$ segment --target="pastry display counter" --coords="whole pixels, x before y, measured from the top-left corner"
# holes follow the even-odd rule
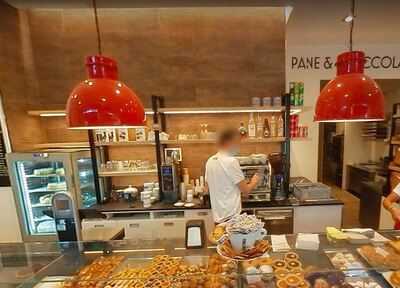
[[[274,248],[262,257],[249,261],[235,261],[218,256],[216,246],[210,245],[201,249],[186,249],[183,239],[164,241],[130,240],[95,242],[63,243],[39,243],[21,245],[0,245],[0,251],[7,251],[7,263],[17,269],[21,263],[21,258],[30,258],[28,266],[37,267],[34,255],[41,255],[41,266],[35,272],[20,281],[20,287],[56,287],[60,288],[91,287],[107,288],[128,287],[277,287],[391,287],[390,280],[395,287],[398,274],[393,273],[400,270],[400,252],[390,245],[400,236],[400,231],[379,231],[387,240],[380,238],[370,244],[355,244],[342,240],[329,241],[325,234],[318,235],[320,241],[318,250],[308,250],[296,249],[299,235],[286,235],[290,250],[274,252]],[[10,278],[0,277],[0,287],[9,287],[15,284]],[[1,274],[5,271],[5,257],[2,258]],[[43,264],[43,257],[47,257],[48,261]],[[271,241],[270,236],[266,236],[267,240]]]

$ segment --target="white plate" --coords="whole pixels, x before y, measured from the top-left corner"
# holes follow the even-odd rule
[[[193,203],[186,203],[185,202],[184,207],[190,208],[195,206],[195,204]]]
[[[177,202],[173,205],[176,207],[182,207],[186,204],[183,202]]]

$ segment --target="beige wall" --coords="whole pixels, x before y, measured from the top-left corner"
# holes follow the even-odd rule
[[[291,64],[292,56],[303,57],[320,56],[322,60],[329,56],[334,60],[338,54],[347,50],[348,32],[348,26],[340,20],[348,13],[349,1],[342,0],[326,2],[327,1],[293,1],[294,8],[287,25],[287,43],[286,72],[287,90],[289,81],[303,81],[305,88],[305,105],[310,108],[300,116],[300,123],[309,126],[309,133],[311,140],[306,142],[293,142],[291,149],[292,153],[291,157],[292,161],[291,171],[293,176],[305,176],[313,180],[317,180],[318,172],[318,144],[319,134],[318,123],[313,122],[315,104],[320,91],[320,81],[331,79],[335,76],[335,69],[292,69]],[[386,1],[358,1],[356,25],[354,32],[354,48],[364,50],[367,55],[393,56],[400,60],[400,30],[392,28],[400,26],[400,18],[395,15],[400,8],[400,1],[384,0]],[[374,79],[400,79],[400,69],[389,68],[387,69],[367,69],[366,73]],[[345,145],[345,155],[351,155],[351,152],[346,150],[356,149],[350,145]],[[353,160],[344,158],[344,165]],[[368,152],[365,156],[365,160],[372,158]],[[375,149],[382,152],[382,146]]]

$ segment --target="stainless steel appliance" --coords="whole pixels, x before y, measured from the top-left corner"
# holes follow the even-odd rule
[[[268,232],[268,234],[276,234],[274,235],[283,234],[293,234],[293,208],[275,209],[269,208],[271,209],[255,209],[255,215],[265,223],[265,228]]]
[[[243,200],[244,202],[248,202],[271,201],[271,167],[269,161],[265,164],[261,165],[246,165],[240,166],[247,180],[250,180],[256,172],[260,177],[261,175],[261,180],[255,189],[250,193],[248,198]]]
[[[178,201],[179,197],[179,181],[177,165],[173,164],[164,164],[162,165],[161,166],[161,184],[163,201],[169,203],[174,203]]]
[[[10,174],[11,182],[15,197],[21,229],[24,241],[43,241],[56,239],[56,230],[53,217],[52,204],[53,195],[58,192],[67,192],[71,194],[75,205],[77,209],[90,207],[97,202],[92,164],[89,150],[60,150],[53,152],[9,153],[7,159]]]

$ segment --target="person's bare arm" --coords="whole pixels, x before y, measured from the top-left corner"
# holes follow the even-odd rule
[[[400,200],[400,198],[396,193],[392,192],[386,197],[383,203],[383,205],[387,211],[388,210],[392,215],[392,217],[394,221],[399,221],[400,223],[400,209],[394,205],[394,204]]]
[[[245,180],[243,180],[236,185],[238,185],[240,190],[243,197],[247,198],[249,193],[256,187],[260,179],[260,177],[258,174],[254,174],[249,183]]]

